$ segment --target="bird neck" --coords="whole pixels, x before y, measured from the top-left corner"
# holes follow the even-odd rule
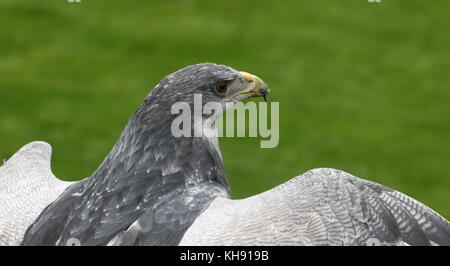
[[[217,137],[175,137],[171,132],[171,122],[175,117],[170,115],[170,111],[159,107],[142,109],[142,105],[128,123],[112,150],[94,174],[92,179],[104,179],[110,189],[126,180],[130,180],[134,178],[145,179],[142,186],[167,186],[165,190],[178,189],[183,186],[190,187],[206,182],[216,184],[224,189],[229,195],[229,184],[224,169]]]

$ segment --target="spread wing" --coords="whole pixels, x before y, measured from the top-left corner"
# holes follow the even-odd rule
[[[375,183],[360,179],[342,171],[322,168],[309,171],[273,189],[252,197],[240,200],[231,200],[217,197],[211,204],[196,220],[186,233],[180,244],[185,245],[450,245],[450,223],[441,216],[423,204],[399,192]]]
[[[45,207],[56,199],[66,188],[71,183],[59,180],[53,174],[50,167],[51,153],[51,147],[48,143],[42,142],[31,142],[23,147],[0,167],[0,245],[19,245],[27,228],[31,225]]]

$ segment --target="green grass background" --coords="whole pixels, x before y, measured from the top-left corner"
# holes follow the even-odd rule
[[[450,5],[448,0],[384,0],[380,3],[370,3],[365,0],[274,1],[270,0],[241,1],[233,0],[222,1],[156,0],[149,1],[83,0],[79,4],[65,1],[0,0],[0,158],[6,159],[26,143],[35,140],[45,140],[53,146],[52,168],[56,176],[72,181],[90,175],[110,150],[129,118],[153,86],[166,75],[184,66],[205,61],[224,64],[259,75],[272,89],[271,100],[280,102],[280,144],[275,149],[259,149],[259,139],[245,138],[222,138],[221,145],[225,165],[231,184],[234,198],[246,197],[266,190],[312,168],[333,167],[391,187],[410,195],[450,218],[450,33]]]

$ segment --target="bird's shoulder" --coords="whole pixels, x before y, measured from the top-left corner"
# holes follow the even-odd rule
[[[218,197],[228,197],[228,193],[226,189],[214,183],[205,182],[194,186],[177,189],[161,198],[158,199],[150,208],[146,208],[144,212],[125,230],[116,235],[107,245],[178,245],[186,231],[202,211],[207,208],[212,201]]]

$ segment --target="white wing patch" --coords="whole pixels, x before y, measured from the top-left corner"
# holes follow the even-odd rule
[[[51,147],[48,143],[42,142],[31,142],[23,147],[0,167],[0,245],[19,245],[23,238],[25,231],[34,221],[45,207],[56,199],[71,183],[62,181],[56,178],[51,171],[50,165],[51,153]]]
[[[382,186],[353,176],[347,173],[333,169],[322,168],[309,171],[259,195],[240,200],[216,198],[185,233],[180,245],[371,245],[375,244],[384,245],[450,245],[450,223],[438,214],[419,202],[401,193]]]

